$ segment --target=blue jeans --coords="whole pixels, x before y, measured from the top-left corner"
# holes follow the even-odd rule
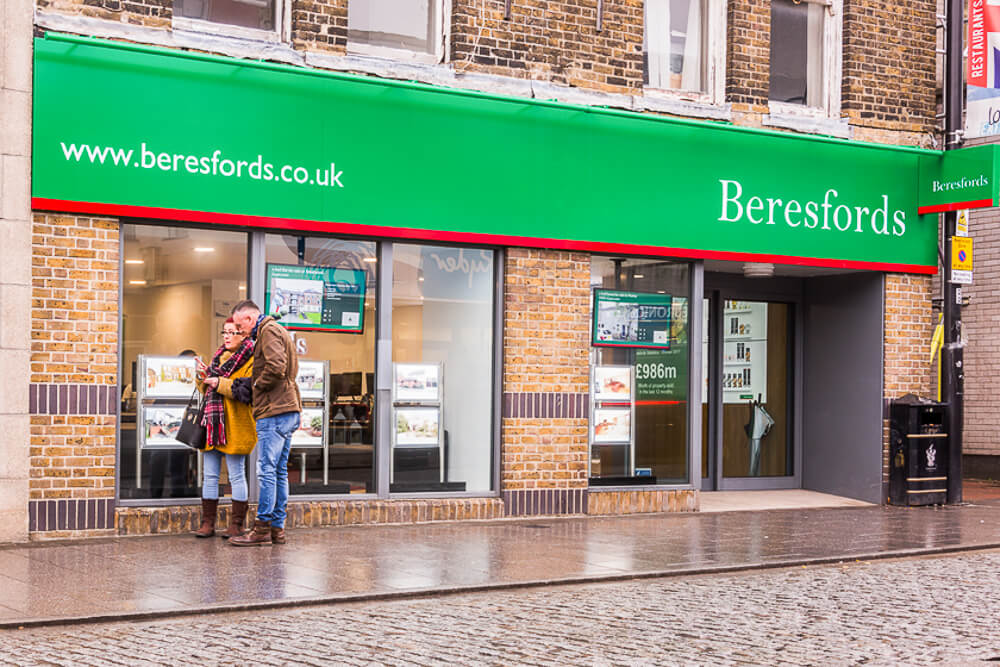
[[[256,516],[259,521],[268,522],[275,527],[284,527],[289,488],[287,474],[287,467],[292,435],[300,426],[300,413],[294,412],[258,419],[256,423],[258,456],[257,469],[259,488],[259,498]]]
[[[203,456],[203,481],[202,498],[209,499],[219,499],[219,481],[222,459],[225,455],[229,479],[232,489],[232,499],[239,501],[248,501],[248,488],[245,471],[246,456],[225,454],[213,449],[205,452]]]

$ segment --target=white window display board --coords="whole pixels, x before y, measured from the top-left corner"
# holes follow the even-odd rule
[[[439,481],[445,482],[444,454],[443,363],[393,363],[391,440],[392,456],[390,463],[390,482],[393,481],[395,466],[395,450],[400,449],[421,449],[434,448],[438,449],[439,471]]]
[[[590,422],[588,431],[591,454],[588,460],[593,458],[593,446],[619,446],[628,447],[629,477],[635,474],[635,431],[634,427],[635,413],[635,368],[630,365],[593,365],[590,374]]]
[[[299,359],[296,380],[303,406],[300,416],[300,427],[292,434],[291,448],[298,450],[318,449],[322,451],[323,467],[323,486],[329,483],[329,403],[327,387],[329,380],[329,362]],[[300,482],[306,483],[306,452],[300,450]]]
[[[762,402],[767,402],[767,303],[742,301],[726,301],[723,313],[723,355],[722,374],[719,380],[722,384],[724,403],[740,403],[760,397]]]

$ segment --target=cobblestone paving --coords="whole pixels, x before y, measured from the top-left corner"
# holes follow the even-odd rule
[[[507,664],[558,665],[708,664],[719,665],[975,664],[1000,657],[1000,551],[890,561],[850,562],[834,565],[540,589],[506,590],[430,598],[180,618],[169,620],[0,631],[0,664],[158,665],[215,664],[478,665]]]

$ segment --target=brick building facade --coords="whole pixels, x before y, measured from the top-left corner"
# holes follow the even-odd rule
[[[688,119],[707,124],[719,120],[811,136],[828,135],[894,146],[931,147],[935,141],[935,3],[917,0],[887,9],[877,2],[835,2],[824,20],[839,24],[828,34],[841,36],[842,59],[824,68],[824,83],[837,102],[799,114],[769,102],[772,3],[750,1],[705,2],[718,45],[721,57],[706,65],[707,79],[723,74],[722,99],[713,98],[709,82],[693,93],[650,86],[655,50],[643,37],[649,9],[642,0],[458,0],[442,2],[425,53],[409,59],[383,42],[352,47],[349,0],[278,2],[274,33],[262,39],[259,31],[196,30],[177,22],[179,0],[146,3],[37,1],[34,21],[6,22],[4,31],[18,35],[3,57],[3,96],[24,101],[30,94],[31,34],[63,33],[365,75],[382,80],[414,80],[444,89],[468,89],[515,98],[534,98]],[[16,434],[0,446],[7,468],[0,467],[0,541],[56,537],[181,532],[198,522],[197,497],[151,502],[123,498],[122,387],[129,382],[122,314],[127,305],[126,233],[135,225],[184,227],[184,219],[157,220],[155,216],[56,212],[37,203],[30,214],[6,196],[7,188],[27,190],[30,114],[22,104],[19,136],[0,135],[4,166],[4,236],[14,256],[0,268],[1,358],[11,380],[0,407],[5,432]],[[556,514],[601,514],[697,510],[702,486],[697,478],[649,487],[593,484],[590,441],[594,259],[615,251],[529,248],[506,242],[502,249],[501,318],[493,325],[500,350],[495,482],[487,492],[457,496],[292,498],[289,526],[479,519]],[[881,399],[932,391],[926,345],[932,329],[931,276],[853,268],[872,277],[881,295],[884,338]],[[703,272],[741,276],[741,262],[721,260],[690,269],[691,297],[701,294]],[[792,270],[776,259],[778,280],[834,279],[831,267]],[[809,489],[809,461],[803,474],[791,463],[784,476]],[[799,460],[810,455],[799,443],[787,445]],[[6,324],[22,322],[31,342]],[[794,308],[807,312],[810,302],[802,299]],[[883,450],[877,435],[866,447]],[[203,229],[205,220],[188,220]]]

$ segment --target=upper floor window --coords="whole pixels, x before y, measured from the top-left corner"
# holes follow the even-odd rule
[[[725,49],[725,0],[646,0],[644,7],[645,12],[643,41],[644,83],[648,88],[681,92],[703,102],[720,102],[723,96]]]
[[[348,41],[350,50],[375,55],[383,54],[396,58],[404,57],[402,52],[408,52],[411,57],[419,60],[438,61],[441,52],[442,18],[441,0],[349,0],[348,5]]]
[[[272,32],[276,30],[277,18],[276,0],[175,0],[174,7],[175,27],[178,19],[193,19],[226,26]]]
[[[827,8],[825,4],[800,0],[771,0],[770,74],[769,100],[816,107],[823,106],[823,94],[826,75],[824,68],[824,39],[827,20]]]
[[[708,0],[647,0],[645,5],[644,53],[645,83],[652,88],[706,92],[708,56],[708,41],[707,28]]]

